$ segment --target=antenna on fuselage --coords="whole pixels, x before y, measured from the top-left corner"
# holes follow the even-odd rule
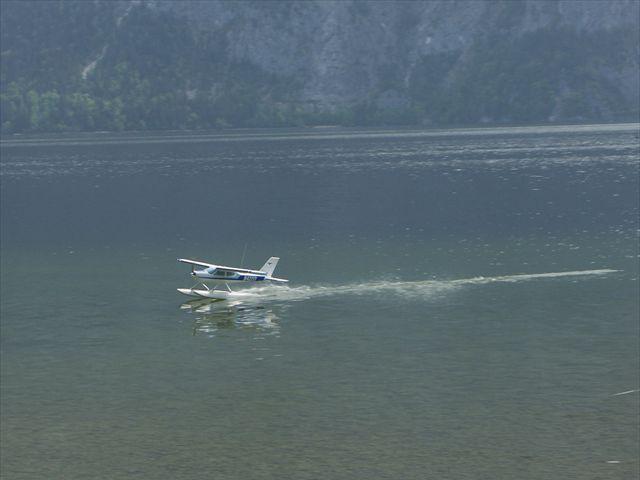
[[[245,267],[244,266],[244,261],[246,253],[247,247],[248,244],[246,242],[245,244],[241,260],[240,265],[241,268]]]

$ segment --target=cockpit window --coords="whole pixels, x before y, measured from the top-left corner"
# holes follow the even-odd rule
[[[215,270],[214,268],[214,270],[209,273],[211,274],[220,277],[230,277],[234,276],[234,272],[219,270]]]

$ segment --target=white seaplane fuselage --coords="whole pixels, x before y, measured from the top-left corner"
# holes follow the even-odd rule
[[[226,284],[230,286],[235,285],[246,284],[246,282],[276,281],[281,282],[285,280],[281,279],[277,279],[268,275],[264,272],[248,270],[222,271],[216,271],[216,269],[210,268],[199,270],[194,270],[191,274],[194,280],[213,285],[224,285]]]
[[[178,259],[178,261],[192,265],[192,269],[191,276],[197,283],[192,287],[188,289],[182,288],[176,289],[181,293],[191,296],[210,298],[227,298],[235,293],[231,290],[231,286],[245,285],[249,285],[253,282],[266,282],[285,283],[289,280],[274,277],[272,275],[278,262],[279,257],[271,257],[260,270],[254,270],[209,264],[203,262],[185,259]],[[200,284],[203,288],[200,289],[194,288]],[[200,269],[194,269],[195,266],[205,267]],[[225,290],[217,288],[224,286]]]

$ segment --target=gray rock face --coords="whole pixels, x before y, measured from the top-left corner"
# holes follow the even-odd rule
[[[227,56],[234,61],[247,61],[270,73],[298,79],[302,85],[297,101],[312,107],[328,109],[374,98],[385,105],[404,105],[407,101],[407,88],[417,63],[424,58],[436,54],[452,52],[458,56],[457,64],[452,66],[451,76],[467,61],[466,53],[483,37],[497,33],[514,40],[530,32],[565,29],[579,33],[595,34],[625,28],[638,29],[639,3],[635,0],[530,0],[523,2],[510,1],[438,0],[420,2],[374,1],[306,1],[302,2],[268,1],[181,0],[147,2],[155,9],[171,12],[186,19],[195,28],[203,31],[220,33],[225,39]],[[602,75],[619,83],[624,95],[637,100],[638,74],[638,56],[628,53],[627,63],[615,72],[603,70]]]

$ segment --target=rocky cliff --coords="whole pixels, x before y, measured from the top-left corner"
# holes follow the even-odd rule
[[[48,93],[51,101],[74,103],[79,110],[94,108],[93,127],[128,128],[189,128],[222,125],[279,125],[313,123],[343,123],[352,124],[601,121],[637,119],[639,108],[639,3],[635,0],[570,0],[484,1],[471,0],[395,1],[249,1],[189,0],[18,2],[2,1],[2,81],[4,130],[25,129],[26,119],[18,119],[18,95],[25,104]],[[34,129],[52,125],[47,119]]]

